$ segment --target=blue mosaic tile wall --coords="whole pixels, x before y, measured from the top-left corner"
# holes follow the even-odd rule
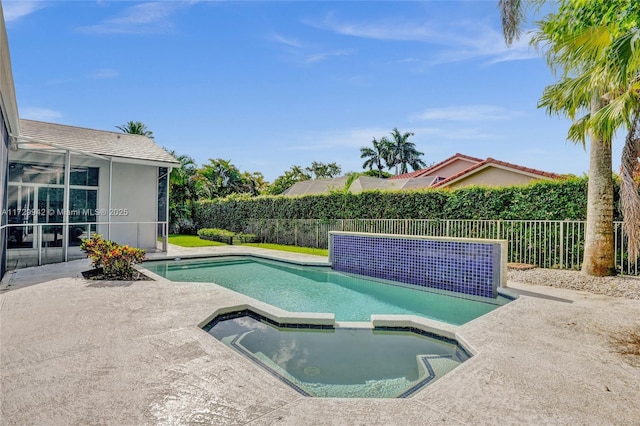
[[[403,283],[485,297],[497,297],[497,291],[501,278],[501,245],[497,243],[487,243],[389,237],[376,234],[369,236],[358,234],[330,233],[330,255],[333,269],[339,271],[396,281]]]

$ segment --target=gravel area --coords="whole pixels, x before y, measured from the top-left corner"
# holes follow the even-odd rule
[[[603,294],[609,296],[640,300],[640,277],[624,276],[602,277],[597,277],[587,276],[578,271],[535,268],[526,270],[508,270],[508,280],[515,282],[584,291],[596,294]]]

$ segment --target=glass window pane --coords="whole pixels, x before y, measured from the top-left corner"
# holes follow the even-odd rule
[[[98,176],[99,168],[95,167],[84,167],[72,166],[70,174],[70,185],[85,186],[98,186]]]
[[[97,198],[97,190],[70,189],[69,211],[69,220],[71,223],[96,222]]]
[[[64,180],[64,165],[60,164],[44,164],[34,163],[10,162],[9,167],[9,181],[12,182],[37,183],[48,184],[63,184]]]
[[[90,237],[96,233],[96,225],[81,225],[75,224],[69,226],[69,247],[75,247],[80,246],[82,239],[92,238]]]
[[[64,218],[63,212],[64,206],[63,202],[64,192],[64,188],[58,188],[40,187],[38,190],[38,206],[37,211],[39,223],[62,223]]]
[[[99,168],[97,167],[89,167],[88,170],[88,175],[87,186],[98,186],[99,176]]]
[[[23,224],[30,224],[34,222],[34,216],[36,212],[36,207],[34,204],[34,188],[21,186],[8,186],[8,201],[7,218],[9,226],[8,231],[7,248],[31,248],[33,245],[33,226],[15,226]]]

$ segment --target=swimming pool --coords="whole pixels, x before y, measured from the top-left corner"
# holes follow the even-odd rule
[[[460,325],[479,317],[509,302],[507,298],[462,297],[456,294],[426,289],[411,288],[407,285],[334,271],[328,267],[310,267],[250,257],[226,257],[214,259],[146,262],[143,266],[154,273],[176,282],[210,282],[291,312],[309,312],[334,313],[336,321],[368,321],[373,314],[415,315],[455,325]]]

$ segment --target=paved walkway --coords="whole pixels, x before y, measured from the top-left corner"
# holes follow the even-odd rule
[[[198,283],[174,283],[163,280],[139,282],[92,282],[78,278],[78,272],[89,265],[85,260],[68,263],[18,271],[0,294],[0,425],[78,425],[97,424],[122,425],[240,424],[329,425],[373,424],[384,425],[464,424],[594,424],[637,425],[640,418],[640,360],[619,354],[613,338],[631,327],[640,327],[640,302],[566,290],[509,283],[512,290],[526,292],[520,299],[460,327],[459,332],[479,353],[448,375],[406,400],[306,398],[202,331],[197,325],[219,307],[252,303],[251,299],[214,285]],[[317,260],[313,257],[285,254],[289,258]],[[255,250],[273,257],[276,252]],[[186,253],[169,250],[172,256]]]

